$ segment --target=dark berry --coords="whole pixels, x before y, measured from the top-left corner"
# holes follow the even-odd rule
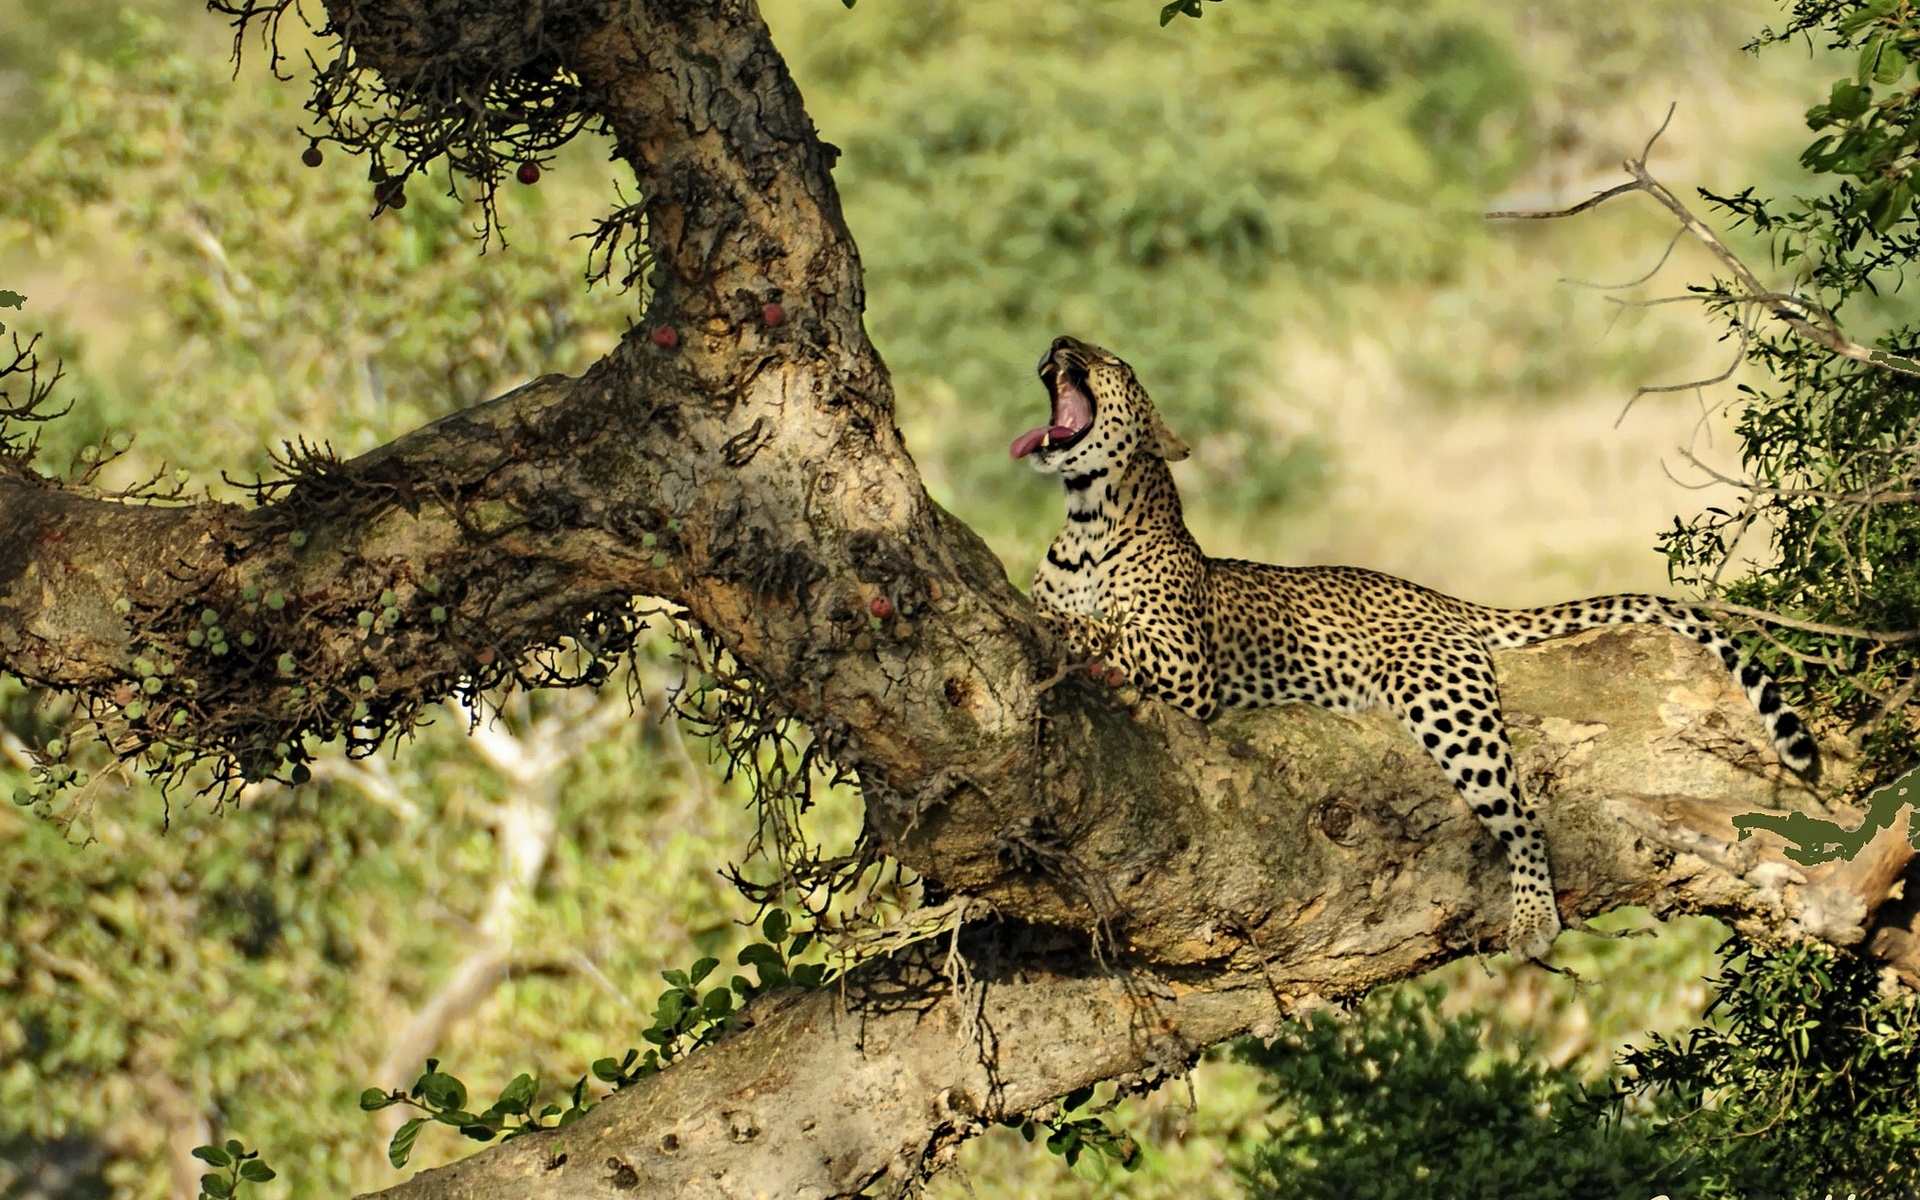
[[[541,176],[541,169],[538,163],[531,161],[521,162],[515,175],[521,184],[530,185],[537,183]]]
[[[304,165],[310,168],[318,168],[322,163],[324,155],[316,143],[308,147],[302,154],[301,159]]]
[[[786,315],[782,306],[777,303],[770,302],[762,306],[761,314],[764,324],[768,326],[777,326],[784,322]]]
[[[665,349],[670,349],[677,346],[679,339],[676,329],[670,325],[663,324],[654,328],[651,333],[651,340],[658,346]]]
[[[870,612],[873,617],[884,621],[893,615],[894,607],[892,602],[887,596],[876,596],[871,601],[869,605]]]

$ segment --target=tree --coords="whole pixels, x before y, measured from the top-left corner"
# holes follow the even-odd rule
[[[927,498],[893,425],[889,381],[861,326],[862,282],[820,142],[751,7],[553,5],[532,25],[510,10],[340,3],[329,10],[342,44],[315,93],[318,117],[381,172],[379,203],[441,155],[483,189],[587,121],[605,122],[634,172],[641,200],[602,229],[608,243],[641,231],[652,291],[644,324],[579,378],[548,377],[349,461],[302,453],[253,507],[115,503],[33,473],[17,440],[0,489],[9,519],[0,661],[20,678],[73,692],[99,716],[110,753],[178,769],[211,759],[236,784],[299,772],[310,736],[378,747],[439,697],[513,678],[601,684],[642,623],[634,595],[666,597],[715,645],[730,698],[713,711],[738,763],[763,767],[804,722],[806,758],[760,786],[801,788],[818,763],[858,777],[872,850],[917,871],[946,919],[931,937],[856,970],[840,988],[759,999],[720,1042],[556,1135],[535,1135],[406,1186],[413,1190],[527,1191],[747,1179],[771,1192],[847,1194],[881,1178],[905,1183],[987,1120],[1027,1113],[1100,1078],[1146,1087],[1216,1040],[1466,952],[1504,922],[1500,873],[1445,789],[1387,728],[1294,711],[1237,716],[1203,727],[1067,675],[986,547]],[[1772,850],[1736,844],[1730,818],[1753,808],[1809,803],[1733,731],[1752,728],[1717,668],[1659,636],[1616,632],[1503,660],[1510,710],[1539,718],[1531,789],[1553,799],[1555,842],[1575,913],[1646,901],[1737,916],[1758,929],[1856,941],[1908,852],[1895,836],[1851,864],[1792,878]],[[233,6],[240,18],[274,21],[286,6]]]

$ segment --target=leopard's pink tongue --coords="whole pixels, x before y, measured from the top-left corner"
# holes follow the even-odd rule
[[[1070,427],[1059,424],[1048,427],[1032,430],[1021,435],[1013,441],[1010,447],[1010,454],[1013,459],[1020,459],[1031,453],[1049,440],[1063,440],[1072,436],[1076,432]]]

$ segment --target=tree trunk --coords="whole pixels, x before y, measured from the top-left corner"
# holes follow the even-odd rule
[[[1325,998],[1351,996],[1497,942],[1507,916],[1505,863],[1424,755],[1388,719],[1344,719],[1301,707],[1228,715],[1206,725],[1069,676],[989,550],[927,497],[893,422],[890,383],[863,330],[860,269],[819,140],[758,14],[745,0],[510,5],[501,0],[328,0],[360,63],[399,79],[421,78],[442,62],[556,56],[611,128],[640,185],[655,291],[646,322],[581,379],[547,377],[347,463],[309,463],[291,489],[259,507],[124,505],[47,484],[13,463],[0,466],[0,668],[118,708],[141,682],[136,657],[165,658],[194,689],[164,689],[115,744],[132,753],[180,710],[199,750],[222,749],[256,777],[279,766],[268,748],[316,732],[368,745],[457,687],[490,684],[567,636],[618,650],[640,594],[678,603],[863,785],[872,836],[902,863],[995,915],[957,939],[865,968],[843,986],[758,1000],[720,1044],[623,1093],[562,1133],[520,1138],[392,1189],[410,1196],[844,1196],[883,1178],[905,1186],[985,1120],[1022,1113],[1099,1078],[1145,1084],[1180,1069],[1203,1047]],[[1565,914],[1587,916],[1624,904],[1719,914],[1763,933],[1856,943],[1910,853],[1896,829],[1846,868],[1796,869],[1762,838],[1734,840],[1734,814],[1818,801],[1776,766],[1758,724],[1715,661],[1662,631],[1612,629],[1498,657],[1525,786],[1547,823]],[[206,611],[257,642],[216,658],[188,641]],[[870,629],[870,601],[882,595],[901,617]]]

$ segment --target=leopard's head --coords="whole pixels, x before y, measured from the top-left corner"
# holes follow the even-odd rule
[[[1051,411],[1049,424],[1016,437],[1009,450],[1014,459],[1029,457],[1036,471],[1068,477],[1082,476],[1103,468],[1119,475],[1140,452],[1175,462],[1188,456],[1187,446],[1166,427],[1128,363],[1100,347],[1065,336],[1057,338],[1039,364],[1038,373],[1049,392]]]

